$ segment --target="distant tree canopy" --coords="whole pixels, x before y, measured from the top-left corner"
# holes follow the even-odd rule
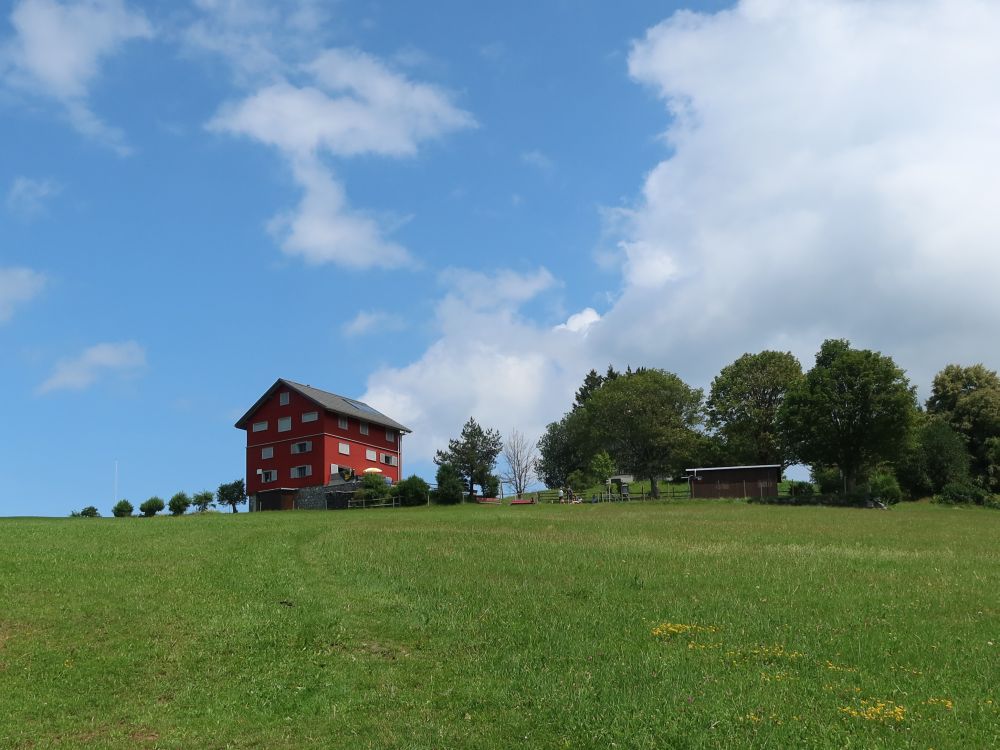
[[[144,517],[152,517],[165,508],[165,504],[163,500],[157,496],[153,496],[140,504],[139,509],[141,513]]]
[[[733,463],[779,464],[783,467],[791,463],[791,457],[781,438],[777,422],[778,412],[788,391],[803,379],[802,368],[797,359],[789,352],[765,351],[756,354],[745,354],[722,370],[713,381],[707,403],[708,423],[720,436]]]
[[[971,473],[985,486],[1000,490],[1000,379],[996,372],[978,364],[966,367],[953,364],[947,366],[935,376],[930,397],[927,402],[927,409],[929,413],[940,417],[964,438],[971,458]]]
[[[215,496],[213,492],[209,490],[198,492],[192,496],[192,504],[198,512],[206,512],[210,506],[214,503]]]
[[[821,347],[814,366],[799,383],[789,389],[779,413],[778,423],[787,442],[798,459],[806,463],[823,466],[837,465],[843,474],[847,490],[853,491],[862,472],[883,462],[897,458],[905,449],[916,412],[915,390],[891,358],[874,351],[852,349],[847,340],[826,340]]]
[[[473,494],[475,484],[485,485],[490,484],[497,458],[501,451],[503,442],[499,432],[493,429],[483,429],[473,417],[464,424],[459,438],[449,440],[448,449],[437,451],[434,462],[439,465],[449,465],[454,468],[467,488],[469,495]]]
[[[181,491],[172,496],[168,503],[168,507],[170,511],[171,515],[177,516],[185,513],[191,504],[191,499],[185,492]]]
[[[131,516],[134,510],[133,506],[127,499],[122,499],[117,502],[112,509],[112,513],[114,517],[127,517]]]

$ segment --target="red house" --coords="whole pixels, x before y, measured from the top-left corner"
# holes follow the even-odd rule
[[[360,476],[366,469],[377,468],[395,484],[402,476],[402,435],[411,431],[365,403],[287,380],[279,378],[234,426],[247,432],[246,485],[251,510],[260,510],[327,507],[321,489],[332,483],[342,482],[339,471],[348,467]]]

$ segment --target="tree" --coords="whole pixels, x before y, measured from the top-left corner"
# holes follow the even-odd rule
[[[412,475],[398,483],[392,488],[401,505],[405,507],[419,506],[427,504],[430,493],[430,487],[427,482],[417,475]]]
[[[950,421],[961,399],[975,392],[985,390],[1000,390],[1000,376],[994,371],[988,369],[982,364],[967,366],[949,364],[934,376],[931,395],[926,404],[928,413],[941,416]]]
[[[355,499],[366,501],[374,501],[386,498],[390,493],[390,488],[383,474],[373,473],[364,474],[361,479],[360,485],[354,494]]]
[[[729,452],[735,461],[740,461],[787,466],[790,462],[787,449],[782,446],[777,426],[778,412],[788,390],[803,379],[802,368],[797,359],[789,352],[765,351],[756,354],[745,354],[723,369],[713,381],[707,405],[709,425],[722,436]]]
[[[437,487],[431,496],[434,503],[447,505],[461,503],[464,493],[462,479],[458,471],[449,464],[440,464],[437,471],[436,478]]]
[[[157,496],[153,496],[141,504],[139,508],[140,511],[144,517],[152,517],[165,508],[165,504],[163,500]]]
[[[847,340],[827,340],[822,344],[814,366],[803,379],[789,390],[779,412],[779,429],[799,460],[809,464],[836,465],[843,474],[846,490],[853,493],[862,472],[899,456],[905,446],[916,412],[915,388],[911,387],[904,373],[890,357],[868,350],[852,349]]]
[[[193,505],[198,512],[206,512],[211,505],[213,505],[215,494],[209,490],[194,493],[191,500]]]
[[[134,510],[133,505],[125,499],[122,499],[115,504],[112,510],[113,516],[117,518],[131,516]]]
[[[586,432],[591,455],[605,449],[618,468],[650,479],[652,497],[659,497],[657,479],[681,468],[682,458],[696,440],[695,429],[702,420],[702,390],[689,387],[675,374],[656,369],[642,369],[605,383],[589,400],[584,410],[587,428]]]
[[[605,381],[605,377],[598,374],[595,369],[591,369],[585,377],[582,385],[576,392],[571,410],[582,408],[590,397],[594,393],[602,386]]]
[[[1000,377],[996,372],[978,364],[966,367],[953,364],[947,366],[935,376],[930,397],[927,403],[928,412],[941,417],[964,437],[971,457],[971,471],[984,484],[988,485],[999,468],[991,458],[992,452],[990,447],[994,439],[1000,438]]]
[[[228,483],[220,484],[216,494],[217,501],[220,506],[227,505],[231,506],[233,514],[238,512],[237,505],[247,502],[247,497],[243,478]]]
[[[574,471],[586,469],[591,455],[588,434],[588,419],[584,408],[566,414],[560,421],[549,424],[537,444],[539,455],[535,467],[535,472],[542,483],[551,488],[565,486],[569,481],[569,477]]]
[[[80,511],[79,514],[80,517],[93,518],[99,518],[100,514],[98,510],[95,506],[87,506]]]
[[[447,450],[437,450],[434,460],[437,465],[450,465],[456,470],[466,486],[470,495],[474,493],[474,485],[483,481],[491,474],[502,446],[502,440],[498,431],[493,429],[483,429],[471,416],[462,430],[459,438],[450,440]]]
[[[943,419],[934,416],[920,415],[917,426],[913,431],[913,438],[897,464],[896,475],[911,497],[918,497],[937,494],[949,483],[968,483],[970,459],[964,438]]]
[[[536,447],[519,431],[513,430],[504,443],[502,453],[506,467],[499,475],[502,482],[510,486],[514,494],[520,498],[534,479],[535,466],[537,461]]]
[[[185,492],[182,491],[175,494],[168,503],[168,507],[172,516],[177,516],[184,514],[192,503],[189,497]]]
[[[595,454],[588,467],[589,473],[597,483],[602,485],[607,483],[610,478],[615,472],[615,467],[614,462],[610,455],[606,451],[602,450]]]

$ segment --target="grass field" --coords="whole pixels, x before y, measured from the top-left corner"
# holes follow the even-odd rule
[[[988,748],[1000,745],[1000,512],[905,504],[887,512],[683,502],[590,506],[466,507],[194,516],[150,519],[10,519],[0,521],[0,748],[507,748],[635,748],[840,747]]]

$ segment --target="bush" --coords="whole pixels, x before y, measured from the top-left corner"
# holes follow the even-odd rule
[[[358,489],[355,491],[354,496],[358,500],[371,501],[379,500],[387,497],[390,493],[390,488],[384,476],[378,473],[369,473],[363,475]]]
[[[424,505],[428,502],[430,490],[429,484],[417,475],[413,475],[395,484],[393,491],[402,506],[409,507]]]
[[[101,517],[98,509],[94,506],[88,506],[79,511],[79,517],[96,518]]]
[[[128,517],[132,515],[134,509],[131,503],[124,498],[116,503],[112,510],[114,517]]]
[[[950,505],[972,503],[983,505],[990,499],[989,492],[974,484],[966,482],[950,482],[943,487],[941,492],[934,496],[934,502]]]
[[[139,508],[140,511],[144,517],[152,517],[165,508],[165,503],[161,498],[154,496],[141,504]]]
[[[790,480],[787,484],[789,493],[792,497],[803,498],[811,498],[815,493],[815,487],[811,482]]]
[[[844,493],[844,483],[842,475],[840,471],[837,467],[826,467],[814,466],[811,470],[811,478],[813,483],[818,486],[820,494],[827,495],[832,495]]]
[[[206,512],[210,506],[214,505],[214,493],[209,490],[195,493],[192,498],[192,505],[194,505],[198,512]]]
[[[462,502],[465,487],[456,469],[449,464],[441,464],[436,473],[437,488],[431,493],[431,501],[437,504],[457,504]]]
[[[870,478],[868,483],[871,499],[880,501],[886,504],[896,504],[902,500],[903,494],[899,484],[895,476],[892,472],[881,471],[873,474]]]
[[[183,515],[191,504],[189,496],[184,492],[177,492],[170,500],[168,505],[171,515],[176,516]]]

